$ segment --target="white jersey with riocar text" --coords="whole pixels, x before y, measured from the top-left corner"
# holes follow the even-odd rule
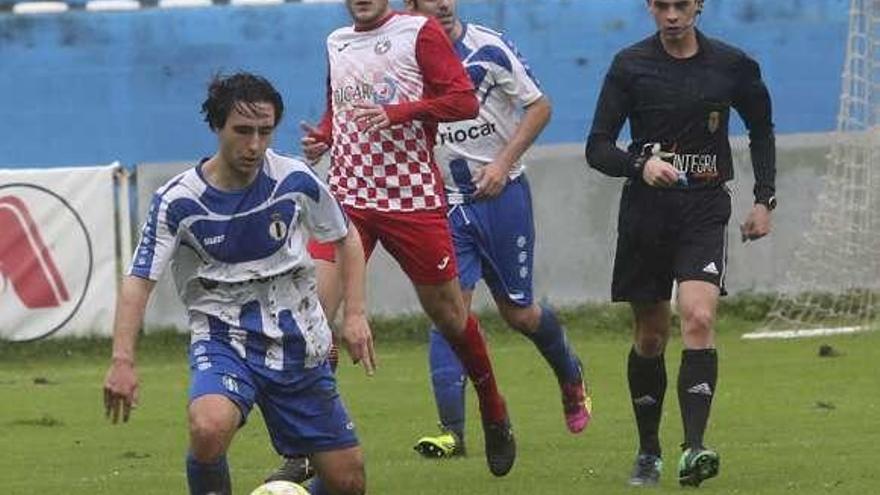
[[[538,100],[543,94],[526,61],[509,39],[502,34],[479,25],[465,23],[462,37],[453,44],[475,88],[480,105],[479,117],[471,120],[440,124],[436,139],[435,158],[442,171],[449,204],[459,204],[468,200],[475,190],[472,177],[477,169],[491,163],[513,136],[521,120],[522,109]],[[510,179],[516,178],[523,173],[524,164],[520,161],[510,169]]]

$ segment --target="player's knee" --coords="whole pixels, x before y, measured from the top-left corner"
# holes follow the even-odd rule
[[[668,322],[660,319],[654,320],[645,320],[637,323],[634,342],[635,350],[639,356],[651,358],[658,356],[664,352],[669,336],[669,327]]]
[[[189,426],[191,442],[191,450],[194,457],[200,462],[213,462],[225,453],[226,447],[226,437],[230,434],[228,425],[221,419],[215,416],[208,414],[191,414],[189,420]]]
[[[521,333],[526,333],[531,334],[538,330],[540,324],[541,310],[538,306],[534,305],[526,308],[510,307],[502,310],[501,314],[508,326]]]
[[[687,310],[682,313],[683,331],[688,334],[699,335],[705,334],[711,331],[714,324],[715,316],[711,308],[694,307]]]
[[[654,333],[645,333],[638,336],[635,342],[635,350],[638,355],[645,358],[651,358],[656,357],[663,353],[666,343],[666,339],[662,334]]]
[[[459,335],[465,330],[468,315],[462,304],[451,304],[451,303],[438,308],[429,315],[437,328],[443,335]]]
[[[339,495],[363,495],[366,490],[366,478],[364,473],[363,464],[360,464],[359,468],[352,469],[345,472],[338,472],[322,479],[328,492]]]

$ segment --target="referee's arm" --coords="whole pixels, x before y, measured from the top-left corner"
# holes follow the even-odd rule
[[[747,57],[743,60],[738,88],[732,105],[742,118],[749,133],[751,160],[755,178],[754,194],[756,202],[764,202],[775,195],[776,161],[775,136],[772,118],[772,106],[769,92],[761,77],[760,68],[754,60]]]
[[[616,147],[616,142],[622,127],[629,115],[631,106],[631,98],[625,85],[625,80],[620,70],[619,61],[616,57],[605,78],[596,108],[592,126],[585,149],[585,157],[588,165],[607,175],[615,177],[631,177],[636,174],[635,157],[629,153]]]

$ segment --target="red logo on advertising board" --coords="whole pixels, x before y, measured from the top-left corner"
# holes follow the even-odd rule
[[[10,281],[15,292],[27,308],[47,308],[56,307],[70,299],[67,289],[33,219],[22,200],[14,196],[0,196],[0,230],[4,234],[0,239],[0,274]]]
[[[0,185],[0,338],[19,341],[34,340],[50,335],[65,325],[78,310],[86,293],[92,270],[92,252],[90,239],[81,218],[65,199],[50,190],[38,185],[20,183]]]

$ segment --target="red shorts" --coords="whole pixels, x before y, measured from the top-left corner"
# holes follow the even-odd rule
[[[388,253],[392,255],[413,283],[419,285],[435,285],[444,283],[457,277],[457,267],[447,220],[444,209],[428,210],[412,212],[384,212],[373,210],[360,209],[344,206],[344,210],[359,232],[364,250],[365,256],[368,260],[379,240]],[[319,243],[311,240],[307,248],[313,258],[335,263],[335,251],[332,243]]]

